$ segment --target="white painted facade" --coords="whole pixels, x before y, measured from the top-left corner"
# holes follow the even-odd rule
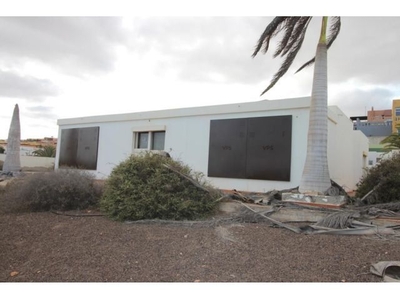
[[[292,142],[291,175],[290,181],[277,181],[225,178],[208,178],[213,185],[222,189],[261,192],[265,192],[275,189],[280,190],[298,186],[302,173],[306,155],[310,97],[252,102],[213,106],[111,115],[86,117],[58,120],[59,130],[55,168],[59,168],[59,157],[61,141],[61,133],[63,129],[79,128],[99,126],[99,138],[97,164],[97,170],[91,171],[100,179],[106,178],[111,172],[113,168],[138,150],[134,150],[135,140],[135,132],[142,131],[165,130],[165,150],[174,158],[182,161],[190,166],[193,170],[201,172],[207,175],[209,147],[210,121],[218,119],[227,119],[292,115]],[[329,118],[328,155],[331,178],[348,190],[354,189],[363,172],[363,167],[367,167],[368,139],[360,131],[354,131],[352,121],[342,113],[338,107],[329,107]]]

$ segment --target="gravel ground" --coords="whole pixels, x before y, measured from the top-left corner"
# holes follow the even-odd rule
[[[211,227],[203,226],[183,226],[156,224],[119,223],[103,217],[72,217],[47,213],[1,214],[0,219],[0,281],[5,282],[378,282],[382,279],[368,272],[372,263],[387,260],[400,260],[400,240],[385,239],[374,236],[342,236],[297,234],[282,228],[275,228],[266,223],[237,223]]]

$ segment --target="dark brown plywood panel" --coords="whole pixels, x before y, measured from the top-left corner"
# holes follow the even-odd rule
[[[248,119],[247,157],[246,168],[246,177],[250,179],[259,179],[285,181],[290,181],[291,153],[291,140],[292,120],[291,116],[273,116],[275,117],[253,118]]]
[[[208,176],[215,177],[245,178],[246,150],[246,141],[247,123],[246,119],[229,119],[225,120],[211,120],[210,133],[209,159],[208,172]]]
[[[210,140],[209,155],[208,176],[213,177],[240,178],[286,181],[290,181],[291,155],[292,116],[287,116],[280,116],[236,119],[211,120],[210,127]]]

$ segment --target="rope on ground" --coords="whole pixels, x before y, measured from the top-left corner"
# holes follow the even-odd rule
[[[165,225],[181,227],[214,227],[219,226],[225,224],[229,224],[241,222],[241,219],[237,217],[231,217],[229,218],[220,218],[209,220],[192,221],[188,221],[182,220],[183,221],[171,220],[153,219],[149,219],[130,221],[125,221],[124,224],[146,224],[146,225],[150,224]]]
[[[52,210],[49,211],[52,213],[58,215],[68,216],[75,217],[96,217],[105,216],[105,214],[99,213],[94,214],[90,213],[83,213],[75,214],[77,213],[72,214],[72,213],[58,211]]]

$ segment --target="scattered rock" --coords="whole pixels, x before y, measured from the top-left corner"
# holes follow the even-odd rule
[[[11,277],[17,276],[19,273],[18,271],[12,271],[10,274]]]

